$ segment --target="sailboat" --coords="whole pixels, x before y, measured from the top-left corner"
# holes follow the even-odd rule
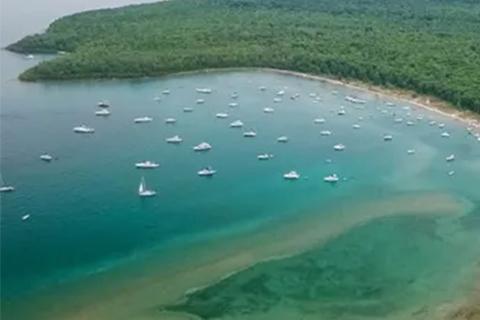
[[[139,196],[142,197],[151,197],[156,195],[156,191],[147,189],[146,183],[144,177],[142,177],[141,180],[138,191]]]

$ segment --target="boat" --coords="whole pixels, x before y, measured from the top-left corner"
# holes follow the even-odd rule
[[[440,123],[439,125],[438,123],[438,128],[442,129],[446,126],[445,125],[444,123]]]
[[[141,180],[138,190],[138,195],[141,197],[151,197],[156,195],[156,192],[153,190],[149,190],[146,185],[146,183],[144,177],[142,177]]]
[[[193,112],[194,109],[190,107],[184,107],[183,110],[183,112],[188,113]]]
[[[228,118],[228,114],[226,113],[218,113],[214,116],[216,116],[216,118],[223,119]]]
[[[295,171],[291,171],[287,173],[286,173],[283,175],[284,179],[289,180],[296,180],[300,178],[300,175]]]
[[[327,121],[323,118],[316,118],[315,120],[314,118],[314,123],[317,124],[322,124],[326,122]]]
[[[278,96],[282,96],[286,93],[285,92],[284,90],[280,90],[275,94]]]
[[[243,136],[246,137],[256,137],[256,135],[257,135],[255,131],[251,130],[252,131],[247,131],[243,133]]]
[[[15,188],[12,186],[6,185],[4,185],[0,187],[0,192],[3,193],[11,192],[15,191]]]
[[[154,101],[159,102],[161,101],[161,97],[157,96],[156,95],[153,99]]]
[[[76,133],[89,133],[87,134],[93,133],[95,132],[94,128],[89,127],[85,125],[79,125],[81,126],[74,127],[73,130]]]
[[[441,135],[441,137],[445,138],[449,138],[450,136],[451,135],[447,132],[443,132]]]
[[[230,104],[229,102],[229,107],[232,108],[238,107],[239,104],[235,102],[231,102]]]
[[[352,127],[354,128],[352,129],[359,129],[362,127],[358,124],[354,124]]]
[[[109,110],[105,109],[101,109],[101,110],[95,112],[95,115],[98,116],[109,116],[111,114]]]
[[[153,121],[154,120],[150,117],[147,116],[143,117],[139,117],[134,119],[134,123],[148,123]]]
[[[204,168],[198,171],[197,174],[200,176],[208,177],[212,177],[216,172],[216,170],[212,169],[213,168],[209,166],[209,167]]]
[[[98,107],[102,108],[106,108],[110,107],[110,103],[108,101],[104,100],[103,101],[99,101],[97,104]]]
[[[286,136],[282,136],[277,138],[277,142],[284,143],[288,142],[288,137]]]
[[[316,97],[316,93],[312,93],[314,92],[310,93],[309,92],[309,97],[314,98]]]
[[[407,149],[407,154],[410,155],[412,155],[416,153],[415,149],[409,149],[408,151]]]
[[[230,127],[233,128],[239,128],[243,127],[243,122],[239,120],[237,120],[235,121],[231,123],[230,122]]]
[[[159,164],[151,161],[146,160],[148,161],[140,162],[136,163],[135,166],[136,168],[141,169],[154,169],[159,167]]]
[[[33,54],[28,54],[27,56],[26,54],[26,59],[29,59],[30,60],[35,58]]]
[[[345,150],[346,146],[342,144],[337,144],[333,147],[335,151],[341,151]]]
[[[26,214],[21,217],[22,221],[28,220],[30,218],[30,214]]]
[[[300,97],[300,94],[298,93],[296,93],[290,97],[293,101],[294,100]]]
[[[259,89],[261,91],[266,91],[266,87],[264,86],[260,86]]]
[[[273,158],[274,156],[273,154],[269,154],[265,153],[266,154],[261,154],[257,155],[257,159],[260,160],[269,160]]]
[[[206,101],[203,99],[197,99],[196,102],[196,104],[202,104]]]
[[[414,122],[412,121],[407,121],[406,125],[407,123],[407,126],[413,126],[414,124]]]
[[[169,138],[166,138],[166,142],[172,144],[178,144],[182,142],[183,140],[182,138],[177,135],[174,136]]]
[[[390,107],[394,107],[395,105],[395,103],[391,102],[386,102],[386,105]]]
[[[53,156],[52,156],[49,154],[42,154],[41,156],[40,154],[40,159],[44,161],[49,162],[53,160],[54,159]]]
[[[455,158],[456,158],[454,154],[452,154],[448,156],[444,159],[448,162],[451,162],[455,160]]]
[[[231,99],[237,99],[238,98],[238,94],[239,93],[235,92],[231,94]]]
[[[283,100],[281,98],[277,97],[278,98],[274,98],[273,101],[275,103],[279,103]]]
[[[436,125],[437,122],[433,120],[429,122],[429,125],[432,126]]]
[[[274,109],[270,107],[267,107],[263,109],[263,112],[266,113],[274,113]]]
[[[203,142],[197,145],[198,146],[193,147],[193,150],[199,152],[203,151],[207,151],[213,148],[212,147],[212,146],[206,142]]]
[[[346,96],[345,99],[346,101],[356,104],[365,104],[366,102],[367,101],[354,97],[350,96]]]
[[[397,123],[402,123],[403,122],[403,118],[395,118],[394,122]]]
[[[166,89],[162,91],[162,94],[165,95],[169,95],[170,94],[170,90],[168,89]]]
[[[339,176],[338,178],[337,174],[331,174],[333,175],[329,175],[325,177],[324,176],[324,181],[330,183],[335,183],[339,181]]]
[[[346,113],[345,109],[341,108],[342,109],[338,110],[337,115],[341,115],[340,116],[347,114]]]
[[[453,170],[452,170],[448,172],[448,175],[451,176],[455,175],[455,171]]]
[[[393,140],[393,136],[391,135],[384,135],[384,141],[389,141]]]
[[[212,93],[212,89],[208,88],[196,88],[196,92],[204,94],[208,94]]]
[[[328,130],[324,130],[320,132],[320,135],[323,136],[329,136],[333,133],[332,132]]]
[[[165,121],[166,124],[174,124],[178,121],[174,118],[166,118]]]

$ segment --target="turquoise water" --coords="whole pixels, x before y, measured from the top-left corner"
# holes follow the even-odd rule
[[[345,203],[366,199],[385,200],[402,193],[442,192],[462,199],[476,207],[480,202],[480,145],[465,129],[464,125],[413,106],[407,111],[405,103],[397,102],[397,107],[387,107],[384,98],[340,86],[266,72],[246,71],[196,74],[130,81],[90,81],[22,83],[12,79],[18,70],[36,62],[6,53],[10,64],[2,66],[7,75],[2,81],[1,138],[1,169],[3,182],[16,186],[16,192],[1,195],[1,274],[2,303],[6,304],[34,296],[63,283],[79,282],[98,272],[107,272],[160,248],[166,262],[169,254],[206,240],[224,239],[229,235],[241,235],[273,222],[305,212],[325,214],[322,208],[331,207],[338,201]],[[354,269],[354,284],[364,278],[375,283],[389,277],[401,282],[420,277],[427,269],[439,276],[444,271],[430,268],[438,263],[453,267],[445,257],[459,249],[428,234],[437,218],[418,224],[403,218],[360,229],[332,243],[326,250],[310,253],[337,264],[341,261]],[[449,229],[456,241],[469,252],[462,261],[466,263],[478,257],[478,239],[471,235],[479,232],[478,210],[472,209],[466,217],[448,220],[445,225],[462,227]],[[341,250],[359,242],[368,248],[385,238],[385,245],[369,263],[389,271],[374,279],[360,272],[354,263],[342,255]],[[398,274],[394,265],[379,264],[385,252],[398,251],[398,257],[407,257],[403,238],[419,239],[419,249],[405,274]],[[141,199],[135,194],[142,174],[146,177],[147,184],[159,193],[155,198]],[[95,117],[96,103],[103,99],[110,100],[112,115],[107,118]],[[160,168],[148,172],[135,169],[134,163],[146,159],[160,162]],[[72,128],[84,123],[97,129],[94,135],[74,135]],[[195,172],[209,164],[219,172],[211,179],[199,178]],[[287,264],[303,263],[303,257],[259,268],[272,268],[272,277]],[[191,147],[203,141],[209,142],[214,148],[206,153],[194,153]],[[282,174],[296,169],[303,177],[295,182],[283,181]],[[369,102],[363,107],[345,102],[345,95],[355,95]],[[336,186],[323,183],[323,177],[335,172],[343,178]],[[166,144],[164,139],[177,134],[185,140],[180,146]],[[387,300],[404,293],[399,286],[386,289]],[[51,163],[41,162],[38,157],[46,151],[59,158]],[[147,124],[133,124],[133,118],[150,115],[155,121]],[[275,159],[263,162],[256,159],[257,153],[274,153]],[[208,96],[196,93],[196,87],[210,87],[215,91]],[[227,124],[238,119],[245,123],[244,129],[231,129]],[[256,129],[258,136],[252,139],[243,138],[242,131]],[[275,93],[283,88],[286,92],[282,102],[274,104]],[[229,108],[233,92],[238,92],[238,108]],[[395,124],[393,119],[400,116],[416,125]],[[428,124],[431,119],[447,124],[444,130]],[[324,287],[319,294],[335,298],[337,294]],[[338,143],[346,144],[346,151],[336,152],[332,147]],[[229,119],[215,119],[216,112],[229,112]],[[281,145],[275,139],[286,134],[290,142]],[[179,121],[174,125],[164,124],[164,118],[173,117]],[[444,157],[456,153],[457,161],[448,164]],[[263,107],[275,107],[275,114],[264,114]],[[393,142],[383,142],[383,134],[393,134]],[[330,130],[334,133],[328,137],[320,136],[320,130]],[[348,113],[338,117],[337,111],[342,104]],[[326,124],[313,124],[316,117],[326,118]],[[273,291],[277,296],[282,292],[283,284],[278,284]],[[194,107],[194,113],[183,113],[183,107]],[[323,308],[320,302],[320,312],[342,312]],[[452,135],[447,139],[439,135],[446,130]],[[196,105],[197,98],[206,99],[205,104]],[[407,155],[407,149],[416,149],[416,155]],[[301,94],[295,101],[288,98],[295,93]],[[361,124],[361,130],[352,129],[353,123]],[[315,93],[322,99],[317,101],[308,94]],[[20,218],[25,214],[32,215],[26,222]],[[170,96],[160,94],[165,89],[171,90]],[[259,90],[259,86],[267,86],[265,93]],[[349,281],[347,291],[355,291]],[[296,277],[296,266],[289,276]],[[446,174],[452,170],[457,173],[453,176]],[[353,293],[344,299],[355,298]]]

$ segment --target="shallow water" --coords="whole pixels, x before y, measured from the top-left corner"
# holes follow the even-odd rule
[[[2,195],[1,250],[2,304],[15,306],[26,297],[33,298],[48,290],[55,297],[55,287],[70,283],[80,283],[99,273],[107,274],[123,268],[125,278],[145,261],[141,257],[158,254],[155,261],[174,264],[173,256],[194,246],[249,234],[293,217],[300,220],[304,214],[326,215],[338,203],[360,203],[364,200],[386,201],[400,194],[439,192],[464,200],[474,207],[480,203],[480,145],[461,124],[415,107],[405,111],[405,102],[393,107],[386,106],[384,98],[334,85],[266,72],[242,71],[175,76],[156,80],[56,82],[27,84],[11,80],[2,82],[1,139],[2,180],[16,186],[16,192]],[[257,307],[265,311],[285,308],[284,298],[294,314],[300,314],[307,290],[298,269],[313,259],[312,274],[317,275],[319,259],[337,267],[333,275],[348,294],[321,286],[309,297],[316,301],[311,308],[335,318],[368,312],[370,317],[403,294],[409,297],[388,309],[407,308],[408,302],[421,295],[434,283],[454,295],[462,290],[454,290],[468,275],[445,272],[461,264],[470,265],[478,257],[478,210],[473,209],[465,216],[441,220],[435,217],[418,219],[405,217],[380,220],[346,233],[326,247],[292,259],[262,265],[232,279],[235,283],[212,288],[217,296],[230,295],[241,310],[247,308],[251,293],[239,289],[251,276],[268,274],[269,294],[282,297],[273,307],[268,304],[270,298],[254,291]],[[375,300],[371,310],[344,308],[359,294],[358,304],[363,305],[365,286],[372,289]],[[141,175],[159,194],[154,199],[138,199],[136,191]],[[94,116],[96,102],[102,99],[110,100],[112,115],[106,119]],[[134,169],[134,162],[147,159],[158,161],[161,168],[147,172]],[[95,134],[86,136],[73,134],[72,127],[84,123],[96,128]],[[211,179],[199,178],[196,171],[211,164],[219,173]],[[202,154],[192,152],[192,147],[203,141],[211,143],[213,150]],[[293,182],[283,181],[282,174],[296,169],[303,178]],[[356,95],[369,102],[364,106],[347,103],[344,95]],[[343,178],[337,185],[323,183],[323,177],[335,172]],[[177,146],[165,144],[165,138],[180,134],[185,142]],[[39,154],[48,152],[59,158],[51,163],[40,162]],[[133,118],[152,115],[154,122],[147,124],[133,124]],[[255,156],[263,152],[274,153],[274,159],[262,163]],[[244,129],[231,129],[227,125],[238,118],[245,123]],[[210,87],[215,90],[210,96],[196,93],[196,87]],[[319,297],[340,298],[336,307],[330,307]],[[238,93],[238,108],[228,108],[233,91]],[[283,88],[286,92],[282,102],[274,104],[275,93]],[[12,56],[12,63],[24,66],[33,62]],[[460,259],[448,259],[460,246],[465,249]],[[257,138],[243,138],[242,131],[257,130]],[[400,116],[416,125],[395,124],[393,119]],[[445,130],[427,124],[430,119],[445,123]],[[275,139],[283,134],[289,137],[289,143],[279,144]],[[332,147],[338,143],[346,144],[346,151],[336,152]],[[215,119],[216,112],[229,112],[229,119]],[[289,281],[298,282],[299,292],[290,291]],[[448,164],[444,157],[456,153],[457,161]],[[166,117],[177,117],[176,125],[164,124]],[[268,106],[275,108],[275,114],[265,114],[261,109]],[[328,137],[320,137],[320,131],[329,129],[334,133]],[[383,134],[393,134],[393,142],[383,142]],[[326,118],[326,124],[313,124],[316,117]],[[338,116],[337,111],[344,104],[346,116]],[[195,107],[193,113],[183,113],[182,107]],[[212,310],[219,306],[208,300],[204,303]],[[245,314],[231,307],[232,317]],[[205,105],[194,104],[197,98],[205,98]],[[27,222],[20,219],[26,212],[32,216]],[[319,273],[317,281],[322,282],[327,273]],[[367,283],[364,287],[354,288],[362,279]],[[298,92],[301,96],[294,101],[288,97]],[[439,136],[444,131],[450,132],[450,139]],[[308,95],[313,92],[322,98],[318,101]],[[416,149],[416,155],[407,155],[407,149]],[[352,129],[354,123],[361,123],[361,130]],[[412,263],[407,265],[397,264],[395,259]],[[160,94],[165,89],[171,90],[170,96]],[[437,280],[449,276],[444,285]],[[368,254],[380,244],[373,257]],[[360,255],[352,257],[352,250],[358,250]],[[415,251],[412,259],[409,255],[412,245]],[[417,290],[420,279],[426,285]],[[446,174],[455,169],[454,177]],[[251,316],[258,317],[255,307]],[[258,86],[267,86],[265,93]],[[415,120],[422,113],[424,120]],[[384,284],[391,278],[392,286]]]

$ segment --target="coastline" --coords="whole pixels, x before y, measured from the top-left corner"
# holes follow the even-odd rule
[[[216,284],[226,278],[260,263],[299,254],[322,245],[357,226],[367,223],[379,218],[402,215],[425,215],[430,216],[461,215],[470,209],[471,204],[448,194],[429,193],[416,195],[412,194],[394,196],[388,199],[364,201],[342,204],[337,208],[326,210],[328,214],[309,213],[302,219],[289,218],[288,221],[278,221],[253,233],[249,237],[239,236],[217,243],[204,243],[188,251],[181,264],[168,267],[161,264],[147,263],[129,279],[125,279],[124,274],[121,281],[110,275],[103,279],[89,279],[73,291],[68,288],[63,294],[45,295],[33,301],[28,301],[28,310],[15,308],[20,314],[12,314],[13,318],[31,318],[32,312],[39,319],[129,319],[136,318],[147,319],[160,318],[168,320],[189,319],[197,319],[192,316],[163,311],[163,307],[175,304],[183,300],[188,292]],[[51,300],[61,298],[63,304],[52,311]],[[293,235],[285,239],[286,232]]]

